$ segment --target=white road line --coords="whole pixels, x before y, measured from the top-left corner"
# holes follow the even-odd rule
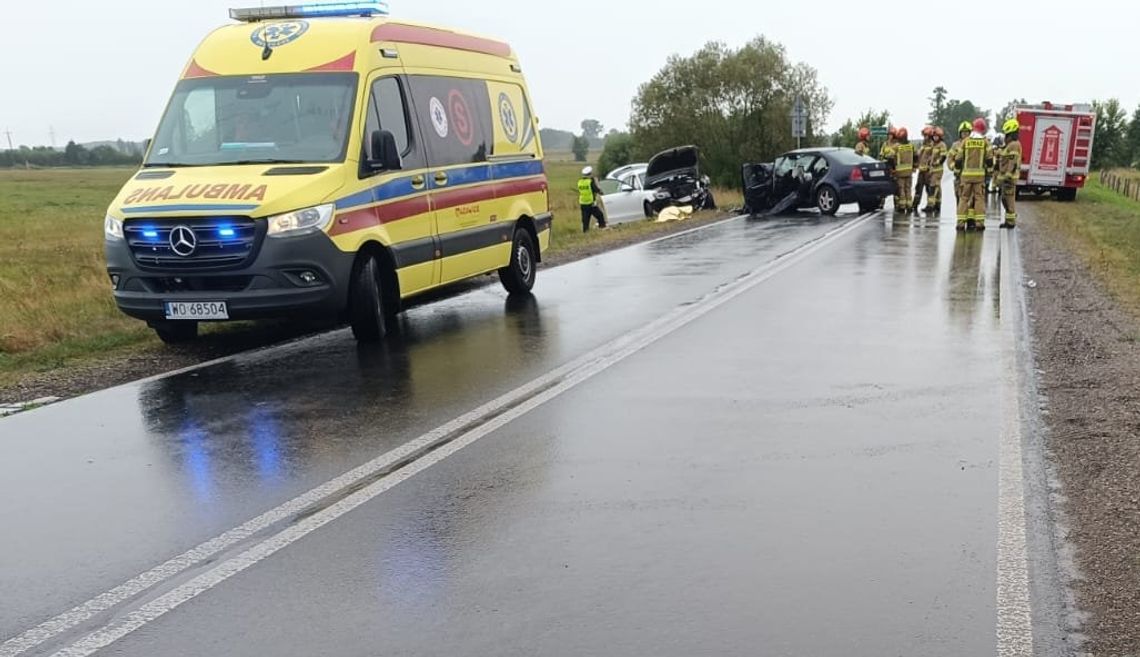
[[[1003,376],[1001,402],[1003,418],[1000,438],[996,610],[997,656],[1002,657],[1030,657],[1033,653],[1032,615],[1029,589],[1025,495],[1022,438],[1022,416],[1016,332],[1021,329],[1022,309],[1020,283],[1014,277],[1015,246],[1009,231],[1001,231],[1001,267],[1000,311],[1003,339]]]
[[[501,396],[431,431],[396,449],[386,453],[245,523],[195,547],[112,589],[34,627],[0,644],[0,657],[15,657],[175,576],[193,566],[311,507],[319,501],[406,460],[436,442],[535,393],[593,359],[598,349]],[[235,354],[151,377],[125,385],[136,385],[202,369],[255,353],[261,354],[294,346],[329,334],[300,338],[254,351]],[[655,239],[651,242],[665,241],[740,219],[735,217]],[[615,346],[620,339],[602,348]]]
[[[615,341],[474,411],[466,417],[476,415],[480,409],[487,409],[479,417],[499,414],[406,466],[286,528],[135,610],[124,615],[56,653],[56,657],[79,657],[93,654],[266,558],[487,435],[730,301],[799,262],[865,223],[874,214],[868,214],[838,227],[713,292],[696,303],[676,310],[638,331]],[[437,441],[455,432],[437,430],[429,434]],[[414,441],[421,450],[433,441],[421,438]],[[403,452],[415,454],[416,448]]]

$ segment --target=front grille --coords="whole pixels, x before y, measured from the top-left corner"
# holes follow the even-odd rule
[[[236,268],[246,265],[254,256],[264,233],[264,223],[259,223],[247,217],[195,217],[174,219],[133,219],[124,223],[124,235],[136,263],[140,268],[173,271],[214,270]],[[192,253],[184,256],[176,252],[171,243],[171,232],[180,227],[190,228],[197,242]]]
[[[196,292],[240,292],[246,290],[253,280],[253,276],[182,276],[178,277],[150,277],[143,279],[150,290],[155,293]]]

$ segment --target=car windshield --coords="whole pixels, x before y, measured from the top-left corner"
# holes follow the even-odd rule
[[[256,162],[289,163],[342,161],[345,156],[357,84],[357,74],[310,73],[300,74],[203,78],[183,81],[178,85],[158,129],[146,166],[206,166]]]

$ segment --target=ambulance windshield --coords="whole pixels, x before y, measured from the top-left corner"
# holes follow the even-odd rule
[[[303,163],[344,161],[357,86],[356,73],[310,73],[306,74],[197,78],[180,82],[162,120],[145,167],[199,166],[256,163]]]

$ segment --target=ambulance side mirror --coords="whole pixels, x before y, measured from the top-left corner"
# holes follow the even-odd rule
[[[398,147],[394,136],[391,132],[384,130],[376,130],[371,133],[370,140],[370,156],[368,160],[368,167],[374,171],[389,171],[402,169],[402,163]]]

